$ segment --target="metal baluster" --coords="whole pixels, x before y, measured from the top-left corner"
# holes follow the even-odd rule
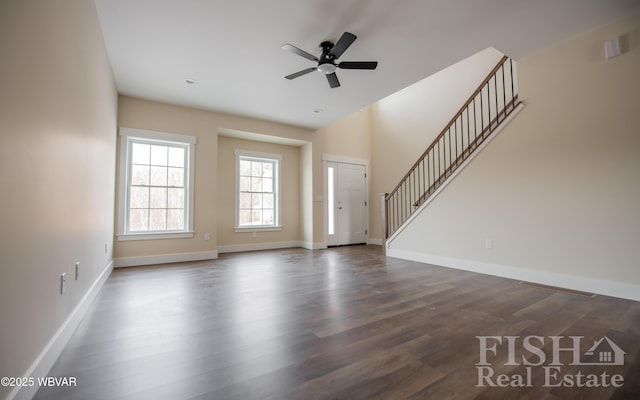
[[[430,178],[429,163],[430,155],[429,157],[430,151],[428,154],[427,152],[426,163],[426,177],[424,194],[425,198],[426,199],[429,187],[430,187]]]
[[[498,75],[497,73],[493,75],[493,84],[495,89],[493,90],[493,94],[496,98],[496,126],[498,123],[498,119],[500,119],[500,109],[498,105]]]
[[[481,138],[483,134],[484,136],[484,111],[483,100],[482,89],[480,92],[480,101],[481,119]],[[478,143],[476,141],[476,147]]]
[[[474,109],[474,149],[477,144],[477,107],[476,102],[477,96],[473,99]]]
[[[413,185],[414,187],[412,193],[412,197],[411,201],[412,207],[411,209],[413,212],[414,208],[416,192],[417,188],[416,190],[417,181],[416,183],[417,174],[417,170],[418,171],[420,170],[416,168],[415,170],[414,168],[413,179]]]
[[[503,99],[503,104],[504,110],[503,108],[504,113],[503,120],[505,116],[506,117],[507,108],[506,97],[505,77],[504,65],[504,62],[501,66],[502,76]]]
[[[470,153],[471,149],[470,132],[469,112],[469,106],[466,107],[467,121],[467,138],[468,140],[467,147]]]
[[[484,106],[487,110],[487,114],[488,126],[484,128],[484,124],[483,127],[480,144],[482,142],[485,136],[486,132],[490,132],[490,129],[484,129],[486,128],[490,128],[491,122],[491,113],[490,108],[491,110],[490,93],[490,86],[488,81],[486,87],[487,91],[487,101],[484,102]]]
[[[512,105],[512,107],[515,106],[514,80],[513,71],[513,63],[511,58],[510,61],[509,59],[510,65],[511,91],[512,101],[511,99]]]
[[[456,156],[455,160],[457,161],[458,153],[458,143],[457,134],[458,136],[457,127],[457,117],[454,121],[454,130],[455,148],[455,156]],[[451,166],[452,168],[453,166],[453,162]]]
[[[432,174],[433,176],[433,180],[430,180],[429,185],[429,191],[431,188],[433,184],[434,186],[435,182],[435,163],[434,161],[435,157],[435,153],[432,148],[432,151],[430,151],[434,154],[431,157],[431,162],[430,177],[429,175],[430,179]]]
[[[421,204],[421,200],[423,196],[424,192],[425,182],[425,174],[424,176],[426,158],[421,159],[421,167],[420,165],[421,170],[420,175],[419,189],[418,194],[418,203]]]
[[[405,222],[407,218],[408,220],[407,200],[410,189],[408,182],[411,182],[406,180],[405,179],[405,183],[404,188],[405,186],[404,195],[403,207],[404,209],[403,219]]]
[[[447,175],[448,177],[448,172],[450,167],[452,163],[452,148],[451,133],[451,129],[449,126],[448,133],[448,137],[449,141],[448,145],[449,151],[449,161],[447,165],[448,166],[445,170],[446,177]]]

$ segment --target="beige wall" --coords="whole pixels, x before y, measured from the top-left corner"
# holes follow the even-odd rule
[[[54,1],[24,0],[3,0],[0,4],[0,153],[2,195],[0,242],[1,265],[0,296],[0,376],[23,376],[89,290],[112,260],[117,96],[93,1],[64,0]],[[67,272],[67,292],[60,295],[60,274]],[[74,280],[75,262],[80,262],[81,272],[79,280]],[[0,387],[0,398],[6,398],[10,388]]]
[[[371,238],[381,238],[381,203],[379,194],[390,192],[436,137],[503,56],[500,52],[492,48],[488,48],[388,97],[383,99],[371,106],[372,176],[372,207],[370,211],[371,231]]]
[[[640,233],[640,99],[640,16],[636,15],[558,45],[519,61],[518,66],[521,98],[527,106],[447,188],[391,246],[396,249],[454,259],[479,261],[491,265],[515,267],[532,271],[598,280],[606,287],[606,281],[639,285]],[[626,34],[627,53],[609,61],[604,60],[603,41]],[[484,249],[485,238],[493,238],[493,249]]]
[[[218,141],[217,166],[218,170],[217,191],[218,204],[217,243],[220,250],[224,251],[225,247],[230,250],[251,248],[251,245],[264,244],[283,244],[301,241],[301,210],[300,205],[301,199],[300,192],[301,188],[300,147],[233,138],[220,135]],[[280,201],[281,211],[280,222],[282,226],[282,231],[257,231],[254,236],[253,232],[235,232],[236,194],[236,161],[235,150],[240,150],[276,154],[283,156],[280,162]]]
[[[227,129],[299,140],[311,140],[314,131],[297,127],[247,118],[171,105],[124,96],[119,97],[119,126],[173,133],[191,135],[197,138],[195,149],[195,170],[194,237],[185,239],[146,240],[136,241],[115,241],[115,258],[121,262],[126,263],[130,261],[137,263],[153,260],[155,256],[179,254],[207,257],[216,252],[218,244],[234,244],[242,235],[221,238],[222,243],[218,237],[219,223],[224,223],[218,210],[227,205],[219,205],[218,161],[219,143],[219,129]],[[210,233],[210,240],[205,240],[204,233]],[[227,168],[235,169],[235,162]],[[299,237],[299,226],[295,232]]]
[[[115,241],[115,257],[126,265],[129,261],[136,263],[155,260],[155,256],[182,254],[200,254],[204,257],[218,250],[218,246],[233,246],[251,244],[297,241],[307,247],[319,248],[325,246],[324,229],[324,204],[322,200],[324,192],[322,163],[322,154],[370,160],[370,110],[366,108],[318,131],[241,117],[171,105],[124,96],[119,97],[119,126],[197,136],[195,163],[195,237],[188,239],[133,241]],[[280,233],[268,232],[258,232],[255,238],[245,233],[221,234],[229,231],[230,224],[228,208],[236,203],[229,202],[228,194],[221,193],[230,183],[219,181],[220,156],[229,157],[228,150],[220,148],[221,144],[230,144],[234,139],[218,135],[220,130],[249,132],[260,135],[266,141],[269,137],[291,139],[299,143],[306,142],[300,147],[295,147],[298,170],[286,172],[294,174],[297,200],[289,199],[295,206],[294,212],[287,211],[287,228]],[[271,144],[260,141],[255,142],[249,140],[245,143],[258,151],[267,151]],[[203,240],[206,232],[210,233],[210,241]],[[234,162],[227,168],[236,168]],[[297,220],[293,219],[295,212]]]
[[[314,178],[313,182],[314,204],[314,215],[313,236],[317,248],[326,245],[324,215],[325,217],[325,204],[318,198],[323,198],[324,190],[323,164],[322,157],[325,155],[363,160],[371,160],[371,115],[370,106],[358,111],[326,127],[319,130],[314,134],[313,153],[313,162]]]

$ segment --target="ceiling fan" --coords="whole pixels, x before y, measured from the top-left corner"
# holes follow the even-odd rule
[[[335,71],[337,68],[346,69],[375,70],[378,63],[375,61],[347,61],[336,63],[336,61],[351,45],[357,38],[353,33],[345,32],[335,44],[329,41],[322,42],[319,47],[323,50],[319,58],[288,43],[282,45],[282,49],[293,53],[318,63],[316,67],[308,68],[286,76],[285,78],[291,80],[299,77],[314,71],[318,71],[325,74],[331,88],[336,88],[341,86]]]

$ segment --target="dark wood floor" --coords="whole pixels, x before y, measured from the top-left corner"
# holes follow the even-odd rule
[[[41,388],[35,397],[39,399],[364,399],[640,399],[640,303],[601,296],[590,297],[524,285],[515,281],[383,257],[379,246],[355,246],[317,251],[296,249],[224,255],[214,261],[115,270],[51,371],[49,376],[76,377],[77,387]],[[626,382],[622,388],[541,387],[543,378],[537,366],[529,388],[478,388],[479,336],[498,336],[584,336],[586,346],[605,335],[625,351],[625,366],[606,366],[608,374],[622,374]],[[524,366],[505,366],[505,346],[498,347],[498,357],[491,359],[496,374],[524,373]],[[602,373],[604,366],[582,367],[583,373]],[[578,366],[564,366],[562,374],[576,374]],[[551,348],[548,344],[543,351],[551,358]]]

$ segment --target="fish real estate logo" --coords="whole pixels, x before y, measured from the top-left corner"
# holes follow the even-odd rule
[[[623,387],[625,378],[619,374],[612,374],[607,371],[607,367],[624,365],[624,351],[606,335],[589,346],[582,344],[584,336],[543,336],[531,335],[522,337],[518,336],[475,336],[479,341],[479,360],[476,364],[477,376],[477,387],[534,387],[534,374],[543,376],[541,387],[584,387],[588,388],[605,387]],[[518,372],[504,373],[497,373],[494,368],[500,371],[517,368]],[[580,366],[589,366],[588,373],[581,371]],[[497,359],[504,360],[506,354],[506,361],[497,366]],[[550,347],[550,355],[546,354],[543,349]],[[570,374],[563,372],[563,368],[571,370]],[[495,361],[489,362],[489,357]],[[593,368],[599,365],[603,368]]]

